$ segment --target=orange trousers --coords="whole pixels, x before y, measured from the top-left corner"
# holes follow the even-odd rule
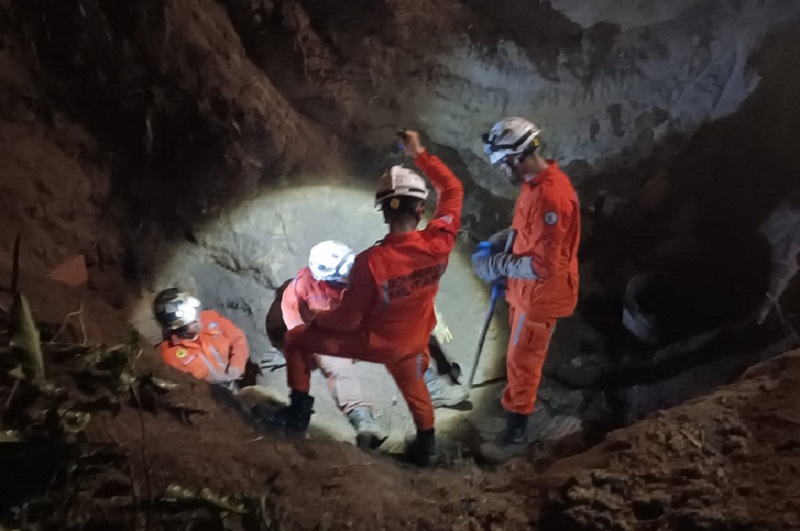
[[[507,367],[507,384],[502,397],[502,406],[508,411],[528,415],[533,413],[542,372],[542,368],[545,361],[551,337],[556,323],[555,319],[550,320],[528,319],[524,311],[510,304],[510,325],[511,333],[508,346],[506,363]]]
[[[395,355],[383,352],[370,352],[368,334],[360,331],[338,332],[309,328],[304,324],[287,332],[285,339],[285,355],[287,366],[287,378],[289,387],[296,391],[309,392],[311,371],[316,368],[315,353],[342,358],[348,358],[383,364],[394,379],[406,402],[418,430],[428,430],[434,427],[434,409],[423,376],[429,364],[430,357],[427,350],[413,355]]]

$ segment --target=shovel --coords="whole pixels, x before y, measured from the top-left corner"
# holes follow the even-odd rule
[[[480,360],[485,339],[495,311],[497,302],[506,287],[502,285],[506,279],[498,279],[493,282],[489,308],[484,321],[479,338],[474,357],[474,362],[472,366],[467,384],[468,389],[472,389],[475,376]],[[511,251],[516,233],[513,229],[509,232],[505,247],[504,252],[508,253]],[[479,246],[479,252],[483,251],[490,252],[488,243],[481,243]]]

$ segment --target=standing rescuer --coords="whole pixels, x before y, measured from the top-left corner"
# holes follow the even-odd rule
[[[162,330],[161,354],[165,363],[196,377],[215,384],[230,386],[242,377],[248,357],[248,346],[245,334],[229,320],[212,310],[201,310],[201,304],[198,299],[180,291],[176,288],[170,288],[162,291],[157,295],[153,305],[154,314]]]
[[[307,430],[314,400],[309,394],[310,372],[314,366],[313,354],[318,353],[341,357],[352,357],[385,365],[400,389],[412,414],[417,431],[416,439],[407,446],[407,455],[419,465],[428,465],[435,459],[434,410],[423,376],[429,365],[428,340],[435,325],[434,300],[459,228],[463,199],[463,185],[438,158],[429,154],[421,144],[417,132],[405,131],[404,149],[430,180],[439,195],[434,217],[424,230],[417,230],[428,192],[425,180],[412,171],[396,165],[380,178],[375,203],[381,207],[389,232],[381,242],[357,255],[350,276],[350,288],[346,292],[339,307],[329,312],[317,314],[309,324],[296,327],[287,333],[285,344],[288,383],[292,391],[285,424],[287,434],[303,435]]]
[[[507,384],[502,397],[502,405],[508,413],[506,426],[495,441],[483,444],[480,449],[481,455],[490,462],[500,463],[520,453],[527,443],[527,421],[534,408],[543,365],[557,319],[571,315],[577,303],[578,285],[578,250],[580,235],[580,215],[577,195],[567,175],[561,171],[555,161],[543,158],[539,152],[539,128],[529,121],[521,118],[511,117],[500,121],[483,137],[485,150],[492,165],[500,165],[511,182],[523,186],[516,204],[511,228],[491,236],[493,251],[489,256],[475,254],[473,258],[473,269],[478,276],[489,283],[502,278],[507,278],[506,298],[510,308],[510,335],[507,356]],[[515,237],[511,253],[501,252],[509,230],[515,230]]]

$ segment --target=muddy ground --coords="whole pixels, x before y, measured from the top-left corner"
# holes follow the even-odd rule
[[[394,529],[691,530],[791,530],[800,525],[800,419],[796,405],[800,371],[800,351],[790,352],[753,367],[739,381],[681,406],[655,414],[632,427],[613,432],[597,447],[560,460],[577,445],[534,446],[527,455],[496,469],[483,468],[444,443],[437,469],[417,470],[384,453],[363,453],[352,446],[324,440],[291,441],[264,430],[231,393],[195,380],[161,364],[152,350],[132,344],[108,350],[48,341],[58,327],[46,326],[43,331],[47,388],[41,392],[28,380],[13,381],[5,372],[0,393],[6,427],[3,443],[3,525],[11,528],[68,529]],[[12,351],[4,351],[4,367],[17,358]]]

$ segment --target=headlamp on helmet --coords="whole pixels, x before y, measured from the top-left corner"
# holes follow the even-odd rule
[[[156,319],[162,327],[168,330],[176,330],[198,320],[201,310],[202,305],[198,299],[186,293],[180,291],[176,288],[170,288],[159,293],[154,301],[153,308]]]

